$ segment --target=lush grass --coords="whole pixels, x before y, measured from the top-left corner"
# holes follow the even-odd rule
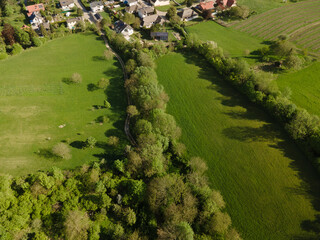
[[[280,89],[288,87],[292,90],[292,94],[291,99],[297,106],[302,107],[306,109],[311,113],[316,114],[320,117],[320,110],[319,106],[320,100],[320,62],[316,62],[308,67],[296,72],[287,73],[279,75],[277,82],[280,88]]]
[[[125,109],[126,104],[121,69],[115,60],[106,61],[102,59],[105,48],[103,40],[94,35],[72,35],[67,37],[51,41],[39,48],[28,50],[19,55],[12,57],[0,62],[0,145],[0,172],[18,175],[33,172],[39,169],[47,169],[54,165],[63,168],[72,168],[98,158],[92,155],[103,154],[106,149],[106,135],[116,135],[122,139],[126,139],[122,130],[124,125]],[[47,151],[54,145],[63,140],[70,142],[73,156],[71,160],[58,160],[51,158]],[[99,141],[97,148],[82,150],[77,148],[89,136],[95,137]],[[75,72],[81,73],[83,79],[82,83],[78,85],[67,84],[63,82]],[[106,91],[94,89],[94,85],[102,77],[109,78],[111,83]],[[107,96],[113,109],[94,109],[93,105],[102,105]],[[101,125],[95,122],[98,116],[108,115],[110,121]],[[66,124],[65,128],[58,128],[62,124]]]
[[[288,2],[284,4],[282,0],[237,0],[237,4],[240,5],[244,5],[249,7],[251,11],[256,11],[257,13],[261,13],[269,10],[275,8],[290,4],[291,4],[290,0],[286,1]]]
[[[257,49],[262,47],[262,40],[252,37],[249,35],[231,28],[227,28],[220,25],[212,21],[207,21],[188,27],[187,28],[188,33],[192,33],[197,34],[200,39],[204,41],[208,41],[208,40],[216,42],[218,46],[222,47],[227,55],[231,57],[246,57],[249,62],[253,62],[253,59],[244,52],[247,50],[250,52]]]
[[[241,232],[244,239],[301,239],[311,239],[314,234],[310,227],[314,223],[315,215],[320,213],[314,209],[319,209],[319,179],[310,163],[283,132],[281,127],[276,124],[262,111],[250,103],[227,83],[221,80],[214,70],[196,56],[172,53],[158,60],[157,72],[160,83],[163,84],[170,97],[168,112],[175,116],[183,131],[182,140],[186,145],[190,155],[200,156],[207,161],[209,168],[209,177],[214,188],[219,189],[227,202],[227,210],[231,217],[236,228]]]

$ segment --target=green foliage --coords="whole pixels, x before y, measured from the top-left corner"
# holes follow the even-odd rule
[[[80,84],[82,81],[82,76],[78,73],[73,73],[70,79],[71,82],[75,84]]]
[[[76,210],[72,211],[69,211],[66,216],[66,220],[64,224],[65,228],[65,232],[66,238],[71,240],[82,239],[87,239],[87,232],[90,226],[90,220],[86,213]]]
[[[52,153],[56,156],[64,159],[70,159],[71,157],[71,153],[69,147],[64,143],[60,143],[56,144],[52,149]]]
[[[32,44],[36,47],[38,47],[42,45],[42,43],[40,39],[36,37],[32,37],[31,40]]]
[[[105,78],[102,78],[98,81],[97,86],[101,89],[106,89],[110,84],[110,80]]]
[[[104,100],[104,105],[103,106],[107,109],[111,108],[111,104],[109,103],[107,99]]]
[[[97,141],[94,137],[91,136],[87,138],[85,142],[86,147],[90,148],[94,148]]]

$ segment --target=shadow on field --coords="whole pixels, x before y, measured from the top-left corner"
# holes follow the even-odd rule
[[[57,157],[57,156],[53,154],[51,149],[47,148],[42,148],[40,149],[36,152],[34,153],[40,157],[48,159],[48,160],[57,161],[61,160],[61,159]]]
[[[265,122],[262,126],[257,128],[248,126],[244,127],[237,126],[224,129],[222,132],[226,137],[242,142],[267,142],[269,147],[277,149],[283,153],[283,155],[292,160],[289,167],[292,168],[302,181],[299,186],[292,188],[284,189],[285,192],[306,197],[311,202],[313,207],[316,211],[320,211],[320,178],[314,167],[304,154],[300,151],[298,146],[288,137],[281,126],[277,123],[266,113],[248,100],[246,96],[242,95],[239,91],[235,90],[231,84],[223,80],[213,68],[207,63],[205,59],[198,55],[184,52],[183,54],[185,58],[186,63],[197,65],[200,69],[198,77],[213,83],[207,88],[219,92],[222,96],[215,99],[220,101],[220,104],[229,107],[241,107],[242,111],[233,111],[229,109],[225,114],[232,118],[247,120],[259,120]],[[319,239],[320,229],[320,215],[316,215],[315,219],[306,219],[302,221],[300,226],[306,233],[305,235],[293,236],[288,236],[288,239],[299,239],[303,240],[310,239]]]

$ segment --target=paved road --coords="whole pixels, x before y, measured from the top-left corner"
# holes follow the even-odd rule
[[[94,23],[96,21],[93,17],[91,12],[87,10],[80,0],[76,0],[74,1],[77,7],[82,9],[83,11],[83,18],[84,20],[88,20],[90,23]]]

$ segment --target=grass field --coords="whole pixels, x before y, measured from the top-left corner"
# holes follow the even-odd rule
[[[291,99],[295,104],[308,110],[309,112],[320,116],[320,110],[319,106],[320,100],[320,62],[316,62],[308,67],[297,72],[287,73],[279,75],[277,82],[280,88],[288,87],[292,90],[292,94]]]
[[[297,3],[288,5],[259,14],[248,19],[234,24],[233,27],[238,30],[245,32],[253,36],[267,40],[275,40],[280,35],[288,35],[290,40],[294,42],[299,46],[320,53],[320,1],[316,0],[310,0],[308,1],[304,1]]]
[[[210,40],[216,42],[218,46],[222,47],[227,55],[231,57],[243,57],[247,58],[248,62],[252,62],[255,60],[250,58],[251,57],[246,55],[245,50],[253,51],[263,46],[262,42],[263,40],[253,37],[245,33],[229,28],[224,27],[212,21],[207,21],[209,22],[204,22],[188,27],[187,28],[188,33],[193,33],[197,35],[201,40],[206,41]]]
[[[103,40],[94,35],[81,35],[77,34],[51,41],[39,48],[29,50],[0,62],[0,129],[1,133],[0,140],[0,172],[18,175],[29,173],[41,169],[47,169],[54,165],[63,168],[71,168],[97,159],[94,155],[103,154],[106,148],[107,136],[112,135],[125,139],[123,131],[126,103],[123,87],[122,72],[120,67],[115,60],[106,61],[102,59],[105,48]],[[71,143],[72,159],[68,160],[58,160],[51,158],[47,151],[54,145],[63,140]],[[81,73],[83,80],[79,85],[68,85],[64,81],[75,72]],[[89,136],[95,137],[98,141],[97,147],[93,149],[78,149]],[[106,91],[95,89],[95,84],[101,77],[110,78],[110,85]],[[97,109],[93,106],[103,105],[106,95],[112,106],[111,110]],[[97,117],[107,115],[111,120],[107,123],[101,124],[96,122]],[[63,128],[58,128],[63,124],[67,125]]]
[[[223,82],[207,64],[196,56],[172,53],[159,59],[157,63],[157,70],[159,81],[163,85],[170,98],[168,106],[168,112],[175,116],[183,131],[182,140],[186,145],[191,156],[200,156],[207,161],[209,168],[209,177],[214,188],[219,189],[227,202],[227,211],[231,215],[234,225],[241,233],[244,239],[278,239],[316,239],[312,228],[315,224],[315,215],[319,213],[319,206],[320,182],[312,166],[304,156],[282,131],[281,127],[271,121],[268,115],[250,103],[227,83]]]
[[[244,5],[249,7],[251,11],[256,11],[257,13],[261,13],[272,9],[277,8],[281,6],[290,4],[290,1],[286,2],[288,3],[283,3],[283,1],[279,0],[237,0],[237,4],[240,5]]]

